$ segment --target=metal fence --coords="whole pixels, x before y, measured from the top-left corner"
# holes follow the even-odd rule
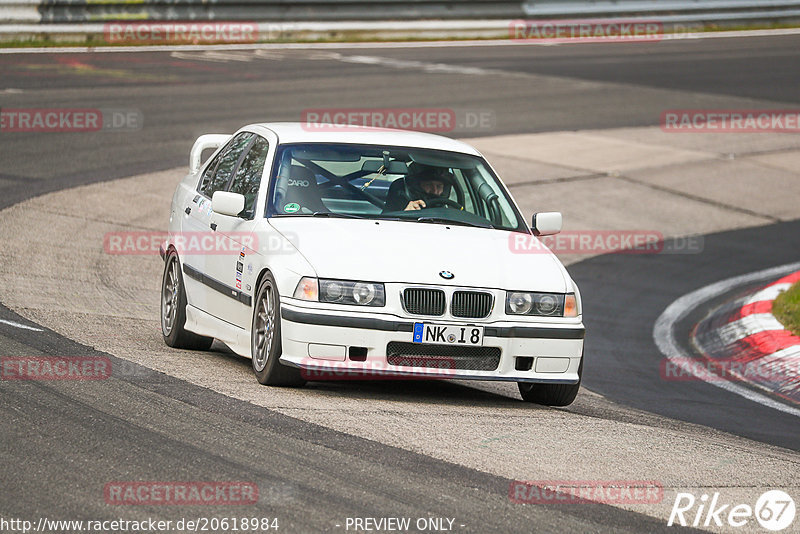
[[[27,23],[32,20],[30,7],[34,6],[42,23],[102,22],[142,20],[239,20],[276,22],[299,21],[458,19],[507,19],[523,17],[524,11],[521,3],[496,0],[254,0],[144,0],[136,2],[121,0],[12,0],[0,6],[0,19],[12,20],[2,12],[12,16],[25,15]]]
[[[561,17],[593,17],[646,16],[657,17],[660,22],[717,22],[733,20],[771,20],[800,17],[800,1],[794,0],[548,0],[542,1],[528,0],[522,5],[526,18]]]
[[[265,22],[409,20],[489,20],[531,18],[649,16],[670,17],[674,20],[710,21],[737,18],[741,19],[797,17],[800,13],[800,0],[528,0],[512,2],[499,0],[168,0],[9,0],[0,2],[0,23],[19,24],[99,23],[117,21],[173,20],[177,21],[242,20]]]
[[[91,45],[108,43],[110,27],[118,23],[157,22],[236,22],[255,23],[257,41],[340,40],[444,39],[451,38],[509,38],[511,21],[522,19],[584,19],[589,18],[642,19],[659,22],[671,31],[685,32],[704,24],[733,25],[743,23],[785,21],[800,22],[800,0],[519,0],[515,2],[500,0],[0,0],[0,42],[41,40],[55,42],[85,42]]]

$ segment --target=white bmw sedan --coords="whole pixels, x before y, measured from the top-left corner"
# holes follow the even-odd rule
[[[578,288],[557,258],[536,237],[561,231],[561,213],[537,213],[529,227],[501,180],[477,150],[464,143],[434,135],[403,131],[285,123],[248,125],[232,135],[208,134],[196,140],[190,155],[190,171],[177,188],[172,201],[168,239],[161,248],[165,264],[161,296],[161,323],[165,343],[175,348],[208,349],[215,337],[239,354],[250,358],[259,383],[277,386],[299,386],[309,380],[351,377],[408,377],[516,381],[524,400],[547,405],[568,406],[576,397],[581,381],[584,333]],[[200,157],[208,149],[216,150],[204,163]]]

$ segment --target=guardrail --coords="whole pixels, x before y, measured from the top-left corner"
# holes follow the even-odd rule
[[[98,22],[127,20],[239,20],[281,22],[286,21],[398,20],[439,19],[509,19],[522,17],[524,13],[521,1],[512,2],[501,0],[258,0],[141,0],[134,2],[122,0],[11,0],[0,7],[0,20],[12,20],[2,14],[6,10],[12,13],[13,6],[37,4],[41,22],[51,23]]]
[[[639,17],[644,16],[657,17],[661,23],[678,22],[721,22],[733,20],[743,21],[752,20],[773,20],[800,17],[800,1],[794,0],[543,0],[527,0],[522,5],[526,18],[551,18],[572,17],[578,18],[595,17]]]
[[[793,0],[546,0],[542,1],[530,0],[523,3],[523,11],[529,16],[594,16],[616,14],[637,14],[679,12],[681,13],[725,11],[739,10],[793,8],[800,8],[800,2]]]
[[[37,23],[41,21],[41,15],[38,9],[43,0],[11,0],[0,5],[0,24],[9,23]]]
[[[800,10],[800,0],[528,0],[512,2],[501,0],[200,0],[43,0],[8,0],[0,3],[0,23],[76,23],[144,20],[240,20],[274,22],[295,21],[396,20],[509,19],[551,17],[582,17],[652,15],[686,16],[709,20],[719,16],[738,16],[746,18],[754,14],[772,14],[778,18]]]
[[[370,39],[379,29],[386,38],[385,28],[392,28],[389,37],[402,37],[403,23],[407,23],[406,36],[435,37],[469,36],[474,37],[502,37],[512,19],[599,18],[651,18],[666,24],[687,22],[714,23],[800,19],[800,0],[520,0],[513,2],[502,0],[0,0],[0,40],[24,36],[52,37],[65,36],[73,40],[82,35],[87,39],[102,32],[102,25],[111,22],[180,21],[246,21],[273,25],[270,32],[280,39],[340,37],[354,34]],[[275,35],[275,25],[283,25]]]

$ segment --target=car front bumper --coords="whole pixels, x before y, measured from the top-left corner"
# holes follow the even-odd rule
[[[300,368],[305,378],[311,380],[390,378],[442,378],[572,384],[579,382],[578,371],[583,353],[585,328],[579,319],[568,323],[542,320],[527,322],[504,321],[486,322],[470,320],[424,319],[406,318],[384,313],[356,313],[337,310],[312,308],[287,298],[281,305],[282,363]],[[439,324],[484,326],[483,349],[465,349],[471,353],[492,354],[488,366],[480,363],[480,358],[463,358],[465,350],[458,346],[412,344],[413,323],[427,321]],[[415,356],[398,356],[398,346],[415,351]],[[437,355],[434,362],[425,355],[429,352]],[[498,349],[500,361],[493,365]]]

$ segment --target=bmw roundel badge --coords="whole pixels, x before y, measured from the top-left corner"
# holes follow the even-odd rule
[[[447,280],[451,280],[454,278],[454,274],[452,272],[448,271],[444,270],[446,271],[441,271],[439,274],[442,278]]]

